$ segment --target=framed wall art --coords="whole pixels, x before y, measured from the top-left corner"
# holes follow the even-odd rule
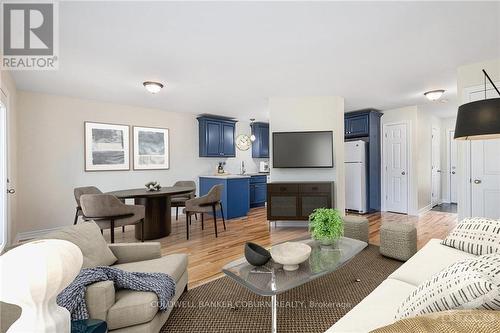
[[[123,125],[101,123],[89,122],[85,122],[84,126],[85,130],[85,171],[103,171],[130,170],[130,159],[129,126]]]
[[[133,163],[134,170],[144,170],[169,169],[169,130],[165,128],[142,127],[134,126],[133,129],[133,157],[134,165]]]

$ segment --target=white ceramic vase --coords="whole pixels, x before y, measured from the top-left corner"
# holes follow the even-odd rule
[[[8,333],[30,332],[35,333],[69,333],[71,329],[71,320],[69,312],[56,304],[56,296],[75,279],[81,268],[83,259],[80,249],[72,243],[64,240],[41,240],[28,243],[15,248],[0,257],[0,268],[1,276],[0,299],[8,303],[16,304],[23,309],[20,318],[9,328]]]

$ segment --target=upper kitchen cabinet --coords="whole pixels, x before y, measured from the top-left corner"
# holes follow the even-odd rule
[[[202,116],[197,118],[199,123],[199,157],[235,157],[236,154],[235,149],[235,127],[236,121],[224,118]]]
[[[269,158],[269,123],[255,122],[252,125],[252,133],[255,137],[255,141],[252,144],[252,158]]]

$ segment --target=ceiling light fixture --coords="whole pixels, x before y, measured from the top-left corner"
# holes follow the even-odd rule
[[[151,81],[146,81],[142,83],[144,84],[143,85],[150,93],[155,94],[159,92],[164,86],[162,83]]]
[[[461,140],[479,140],[500,138],[500,97],[494,98],[487,99],[486,79],[488,79],[495,90],[500,96],[500,92],[484,69],[483,68],[484,78],[484,100],[475,101],[461,105],[458,109],[454,139]]]
[[[423,94],[431,101],[435,101],[439,99],[443,94],[446,91],[441,89],[439,90],[434,90],[426,92]]]
[[[250,137],[250,139],[253,143],[256,139],[256,136],[252,133]],[[253,131],[253,124],[255,120],[255,118],[251,118],[250,121],[251,121],[250,126],[252,129]]]

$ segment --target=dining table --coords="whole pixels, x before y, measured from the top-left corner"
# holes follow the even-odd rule
[[[184,194],[188,194],[196,190],[194,187],[174,186],[169,187],[162,187],[156,191],[150,191],[144,188],[134,189],[129,189],[107,192],[107,194],[113,195],[122,200],[127,199],[134,199],[134,204],[145,206],[144,231],[144,239],[149,240],[156,239],[168,236],[171,232],[171,197]],[[135,225],[135,239],[141,240],[141,225]]]

